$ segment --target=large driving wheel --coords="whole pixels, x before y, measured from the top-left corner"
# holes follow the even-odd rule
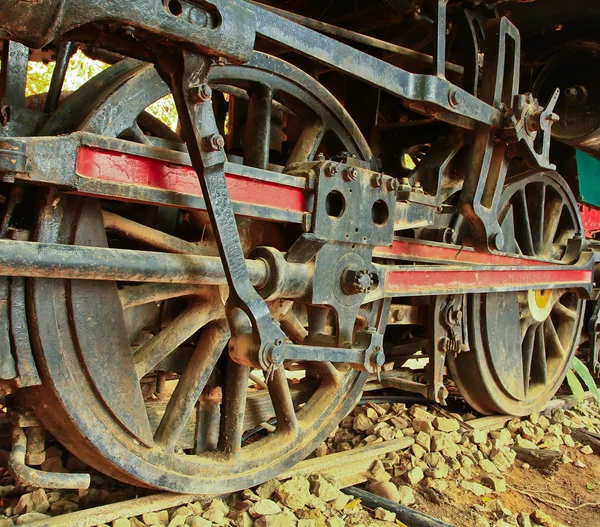
[[[44,384],[31,392],[34,409],[45,426],[76,455],[100,471],[130,483],[187,493],[218,493],[244,488],[269,479],[306,456],[328,435],[359,398],[366,376],[345,365],[322,362],[288,365],[301,380],[290,387],[287,371],[280,367],[262,394],[248,391],[250,369],[232,362],[226,350],[229,331],[223,317],[222,298],[227,293],[211,287],[194,290],[187,286],[37,279],[29,281],[29,327]],[[210,79],[214,91],[248,103],[246,141],[235,154],[267,168],[272,137],[271,111],[286,113],[290,137],[294,128],[293,148],[278,150],[277,164],[312,160],[319,150],[339,148],[370,162],[372,154],[356,126],[338,102],[316,80],[281,60],[258,54],[247,65],[213,67]],[[43,197],[34,238],[40,242],[118,247],[201,254],[217,251],[200,225],[203,215],[190,219],[188,214],[173,215],[158,207],[81,198],[51,190]],[[169,92],[151,66],[127,59],[103,72],[70,97],[45,126],[43,133],[65,133],[76,129],[174,148],[183,148],[175,133],[144,112],[148,106]],[[247,222],[239,223],[245,249],[261,244],[290,246],[295,229]],[[270,307],[291,340],[299,343],[306,333],[301,311],[289,302],[277,302]],[[161,401],[147,401],[139,384],[157,371],[177,372],[176,387]],[[249,430],[266,417],[276,417],[275,432],[256,434],[248,442]],[[222,130],[231,125],[232,116],[216,112]]]
[[[562,382],[577,347],[583,318],[584,302],[573,292],[564,289],[478,294],[469,296],[467,318],[471,350],[448,357],[453,377],[466,401],[475,409],[485,414],[500,413],[515,415],[526,415],[542,408],[554,394]],[[508,180],[503,193],[500,209],[500,221],[507,244],[506,250],[517,254],[558,261],[567,259],[567,241],[582,234],[582,225],[576,202],[566,183],[557,173],[547,171],[540,173],[527,173]]]

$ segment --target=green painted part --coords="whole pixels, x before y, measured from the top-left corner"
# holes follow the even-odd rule
[[[576,158],[578,174],[580,201],[589,205],[600,207],[600,161],[579,150],[576,153]]]

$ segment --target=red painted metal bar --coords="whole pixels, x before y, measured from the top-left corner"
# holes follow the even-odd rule
[[[581,288],[589,290],[591,286],[593,275],[591,270],[579,268],[573,269],[517,269],[513,268],[475,269],[465,269],[445,267],[434,268],[428,267],[408,267],[403,269],[395,268],[386,271],[384,288],[385,296],[405,296],[466,293],[532,289],[567,288]]]
[[[447,245],[417,240],[395,239],[391,247],[379,247],[375,249],[374,256],[383,258],[404,259],[411,261],[421,261],[433,263],[444,263],[482,265],[507,265],[542,266],[557,263],[548,261],[543,261],[531,258],[526,258],[505,254],[489,254],[476,252],[473,248]]]
[[[121,152],[82,146],[77,151],[76,170],[78,176],[91,179],[164,190],[201,197],[202,193],[197,175],[191,166],[170,163],[165,161]],[[275,182],[254,179],[234,174],[226,174],[231,200],[235,203],[265,207],[300,213],[308,212],[307,195],[304,189]]]

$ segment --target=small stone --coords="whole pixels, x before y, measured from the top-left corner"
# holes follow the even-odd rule
[[[588,445],[585,445],[579,449],[582,454],[588,455],[593,454],[593,449]]]
[[[438,415],[433,421],[433,426],[438,430],[444,432],[449,432],[458,431],[460,427],[459,423],[456,419],[440,417]]]
[[[430,477],[423,479],[423,483],[426,487],[430,488],[443,492],[447,489],[447,483],[445,480],[441,479],[435,479]]]
[[[400,496],[399,490],[393,483],[389,482],[375,482],[371,483],[368,487],[368,491],[372,493],[397,503],[400,502]],[[341,510],[343,508],[338,508],[338,506],[334,505],[335,509]]]
[[[574,463],[574,466],[578,468],[586,468],[586,466],[583,462],[578,459],[576,459]]]
[[[388,522],[395,522],[396,518],[396,514],[380,507],[378,507],[374,512],[374,516],[376,519]]]
[[[415,443],[420,446],[427,452],[429,452],[431,448],[431,436],[424,432],[418,432],[416,436],[415,437]]]
[[[459,473],[464,479],[468,480],[472,479],[473,476],[470,468],[466,467],[462,467],[459,469]]]
[[[403,430],[407,428],[408,426],[408,420],[397,417],[394,417],[390,419],[390,424],[398,430]]]
[[[471,492],[477,496],[484,496],[490,493],[490,489],[489,489],[482,485],[478,483],[466,480],[462,480],[460,484],[462,488]]]
[[[419,405],[413,405],[410,410],[410,415],[415,419],[423,419],[432,421],[435,416],[427,411],[426,407]]]
[[[337,498],[333,501],[332,505],[334,510],[342,511],[345,506],[351,501],[352,497],[342,492],[340,492]],[[376,494],[378,493],[370,489],[373,487],[384,485],[391,485],[395,489],[394,485],[390,483],[373,483],[369,486],[369,490]]]
[[[1,516],[0,519],[0,527],[11,527],[15,524],[13,524],[13,520],[4,516]]]
[[[280,485],[275,492],[280,501],[286,506],[293,510],[303,508],[310,499],[309,481],[305,478],[300,476],[296,476]]]
[[[483,478],[483,482],[491,488],[498,493],[503,493],[507,491],[506,481],[504,477],[497,477],[488,475]]]
[[[431,421],[426,419],[412,419],[412,428],[417,432],[422,432],[429,435],[433,433],[434,429]]]
[[[538,524],[542,525],[544,527],[561,527],[561,525],[552,519],[549,515],[538,509],[537,509],[531,514],[530,518]]]
[[[567,434],[563,436],[563,440],[564,444],[568,447],[575,447],[575,443],[571,435],[569,434]]]
[[[325,502],[329,502],[336,499],[340,492],[339,487],[334,478],[317,474],[312,474],[309,479],[311,486],[311,492]]]
[[[431,452],[439,452],[445,449],[450,447],[450,445],[456,446],[451,443],[443,434],[440,434],[432,436],[431,441]]]
[[[444,457],[438,452],[430,452],[432,453],[427,453],[423,456],[423,460],[429,465],[427,466],[434,468],[444,463],[445,463]]]
[[[279,513],[279,514],[264,516],[257,519],[254,523],[254,527],[294,527],[296,523],[291,516],[285,513]]]
[[[529,516],[527,513],[521,512],[517,515],[517,522],[520,527],[532,527],[531,521]]]
[[[488,520],[484,517],[480,515],[475,519],[474,527],[490,527],[490,524]]]
[[[334,516],[335,517],[328,518],[326,521],[326,526],[329,527],[345,527],[346,524],[345,524],[344,520],[338,517]]]
[[[35,512],[44,513],[49,509],[50,505],[46,493],[43,489],[38,489],[30,493],[24,494],[19,498],[19,500],[13,511],[13,514],[17,514]]]
[[[186,518],[192,514],[192,510],[188,507],[186,506],[182,506],[175,510],[171,515],[171,520],[176,517],[181,516],[185,517]]]
[[[268,481],[257,487],[255,492],[260,498],[267,499],[271,498],[276,489],[282,484],[278,479],[273,479]]]
[[[418,459],[422,459],[425,454],[427,453],[426,451],[421,445],[417,444],[413,444],[411,447],[411,451],[414,456]]]
[[[360,414],[355,417],[353,425],[353,429],[357,432],[365,432],[371,428],[374,424],[372,420],[368,418],[365,414]]]
[[[495,464],[491,461],[487,459],[484,459],[479,462],[479,467],[483,469],[487,473],[495,475],[499,475],[499,471]]]
[[[267,499],[262,499],[252,505],[248,510],[249,514],[254,518],[267,515],[277,514],[283,511],[274,501]]]
[[[416,467],[411,470],[410,470],[406,473],[406,477],[409,483],[414,486],[415,485],[419,483],[424,477],[424,475],[423,471],[420,467]]]
[[[405,506],[409,506],[415,503],[415,499],[414,492],[412,488],[404,485],[398,487],[399,498],[398,502]]]
[[[130,520],[127,518],[121,518],[114,520],[112,523],[112,527],[130,527]],[[20,517],[23,518],[23,516]]]
[[[73,501],[63,498],[51,503],[49,510],[54,513],[63,514],[79,510],[79,505]]]
[[[211,527],[212,523],[198,515],[193,515],[186,518],[186,525],[189,527]],[[242,523],[238,518],[238,525]],[[250,522],[252,521],[250,518]],[[163,524],[158,524],[161,525]]]
[[[142,518],[143,522],[147,525],[160,525],[167,526],[169,520],[167,511],[162,511],[158,512],[150,512],[142,514]]]
[[[180,527],[184,525],[186,525],[186,516],[180,515],[181,516],[176,516],[171,519],[168,525],[168,527]]]
[[[371,481],[380,482],[388,481],[392,478],[386,471],[381,460],[376,460],[373,464],[369,471],[369,478]]]
[[[479,430],[475,429],[471,433],[470,439],[472,443],[477,444],[482,444],[486,442],[488,437],[488,435],[487,431],[483,430]]]
[[[222,522],[229,512],[229,508],[221,499],[215,498],[211,502],[206,511],[203,512],[202,517],[214,523],[218,523]]]

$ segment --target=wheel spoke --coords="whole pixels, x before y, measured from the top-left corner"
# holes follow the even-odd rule
[[[228,456],[237,457],[241,451],[242,437],[244,430],[244,420],[250,368],[236,363],[230,359],[228,362],[225,384],[223,391],[223,400],[221,406],[221,416],[219,436],[218,449]]]
[[[558,356],[563,356],[565,352],[559,336],[557,332],[553,321],[551,317],[548,317],[544,323],[544,334],[548,341],[547,343],[548,349]]]
[[[294,344],[302,344],[308,333],[306,329],[294,314],[291,308],[286,314],[280,321],[282,329]]]
[[[544,213],[545,223],[543,239],[544,256],[550,256],[551,254],[552,246],[556,236],[564,204],[560,199],[547,199]]]
[[[134,361],[138,375],[140,379],[171,353],[179,346],[205,325],[216,317],[216,311],[210,309],[206,303],[202,302],[194,302],[164,329],[138,350],[134,355]]]
[[[269,87],[263,84],[255,84],[249,94],[249,99],[244,151],[244,164],[253,167],[263,169],[267,169],[269,162],[269,158],[271,138],[271,120],[273,92]]]
[[[206,255],[206,251],[197,245],[128,219],[107,211],[102,211],[103,220],[105,229],[131,239],[164,251],[179,254],[187,254]]]
[[[201,291],[201,286],[193,284],[146,283],[142,285],[134,286],[127,286],[119,290],[119,296],[124,310],[125,309],[138,306],[152,302],[158,302],[172,298],[192,295]]]
[[[196,404],[220,356],[229,336],[229,330],[226,321],[212,322],[203,331],[197,343],[195,351],[177,385],[170,399],[163,417],[154,436],[155,442],[167,447],[174,446],[189,419]]]
[[[547,366],[546,347],[544,335],[544,324],[538,324],[535,329],[535,339],[533,355],[531,381],[536,383],[543,384],[547,382]]]
[[[529,390],[529,385],[530,381],[534,348],[536,334],[536,330],[535,326],[529,325],[528,326],[522,342],[523,358],[523,396],[526,397]]]
[[[284,367],[280,367],[274,373],[272,378],[268,383],[269,392],[277,420],[277,431],[286,432],[295,431],[298,425],[295,411]]]
[[[515,194],[515,203],[513,204],[515,215],[515,233],[519,246],[526,255],[533,256],[535,253],[530,220],[525,191],[522,189]]]
[[[546,193],[547,186],[544,184],[533,184],[528,187],[530,191],[530,199],[528,200],[527,207],[529,214],[531,233],[534,250],[534,254],[538,255],[542,254],[543,248],[544,222],[544,217]]]
[[[558,300],[554,305],[551,311],[560,317],[560,318],[564,318],[572,320],[575,320],[577,316],[577,312],[568,308],[564,305]]]
[[[121,138],[132,140],[132,141],[146,145],[151,146],[152,144],[150,140],[144,133],[137,122],[136,120],[131,126],[123,131],[120,135]]]
[[[288,166],[294,163],[312,161],[325,135],[327,130],[323,122],[319,120],[315,120],[307,125],[303,130],[286,164]]]

